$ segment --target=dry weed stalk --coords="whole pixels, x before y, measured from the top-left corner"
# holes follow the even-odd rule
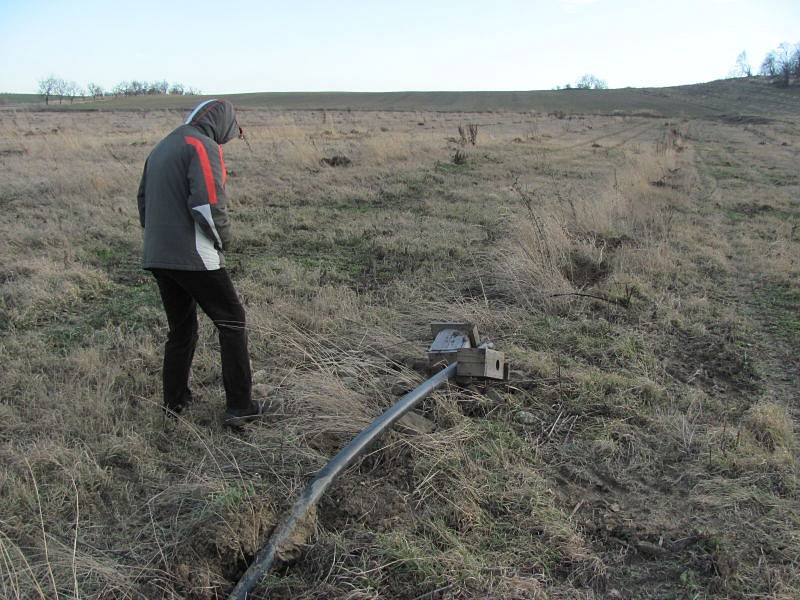
[[[468,124],[468,131],[469,141],[472,146],[475,146],[477,142],[478,130],[478,124]]]
[[[458,125],[459,141],[460,144],[463,148],[469,144],[475,146],[477,142],[478,131],[479,125],[470,123],[466,128],[461,124]]]
[[[463,126],[464,125],[459,124],[458,126],[459,140],[460,144],[462,147],[467,145],[468,141],[467,134]]]

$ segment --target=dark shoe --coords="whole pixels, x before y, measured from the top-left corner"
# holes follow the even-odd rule
[[[252,402],[249,407],[241,409],[231,408],[227,408],[223,417],[223,424],[232,427],[238,427],[248,422],[258,419],[263,413],[263,403],[259,402]]]
[[[171,418],[174,418],[182,413],[184,409],[188,407],[193,401],[193,397],[191,391],[188,391],[182,396],[178,402],[170,403],[165,402],[163,409],[166,415]]]

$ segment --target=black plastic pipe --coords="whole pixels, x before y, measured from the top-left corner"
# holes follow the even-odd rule
[[[229,600],[246,600],[248,594],[269,571],[274,563],[279,547],[288,539],[295,528],[316,504],[335,478],[365,452],[368,448],[381,434],[421,401],[446,382],[456,375],[458,362],[454,362],[413,390],[403,396],[389,409],[377,418],[345,447],[319,471],[313,480],[307,485],[298,499],[276,528],[266,544],[258,553],[229,596]]]

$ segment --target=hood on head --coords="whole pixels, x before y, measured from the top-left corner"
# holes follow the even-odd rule
[[[209,137],[219,144],[224,144],[239,135],[239,128],[234,109],[232,103],[226,100],[211,99],[199,104],[188,116],[185,123],[199,128]]]

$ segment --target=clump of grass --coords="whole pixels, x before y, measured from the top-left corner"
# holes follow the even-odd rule
[[[749,409],[744,419],[744,425],[753,436],[757,443],[770,452],[782,451],[791,452],[797,447],[792,419],[785,406],[772,402],[759,402]]]

